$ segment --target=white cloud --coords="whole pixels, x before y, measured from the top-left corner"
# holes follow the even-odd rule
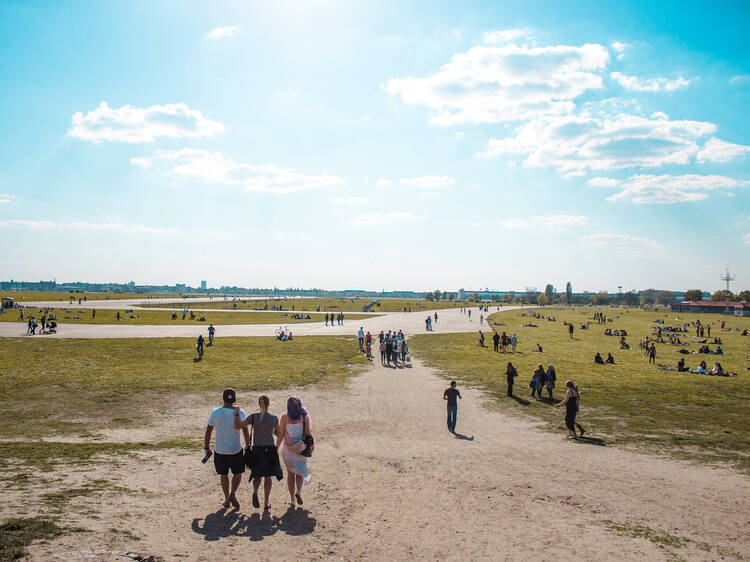
[[[605,248],[621,254],[646,254],[663,248],[663,246],[655,241],[645,238],[622,234],[606,233],[580,236],[579,240],[582,244],[596,248]]]
[[[630,45],[631,44],[620,42],[615,41],[611,44],[613,49],[619,53],[621,53],[625,51]]]
[[[153,142],[157,137],[178,138],[191,138],[204,137],[222,133],[225,129],[224,124],[204,117],[200,111],[191,109],[184,103],[157,105],[146,108],[139,108],[127,105],[117,109],[110,108],[106,102],[102,102],[98,108],[84,115],[80,112],[73,114],[68,136],[95,142],[105,141],[119,141],[131,143]]]
[[[422,176],[418,177],[402,178],[395,180],[391,180],[383,178],[377,180],[376,187],[383,189],[394,187],[401,187],[421,189],[432,189],[448,187],[455,185],[455,179],[449,176]]]
[[[524,166],[533,167],[553,166],[563,173],[580,170],[609,170],[632,167],[650,167],[668,164],[687,164],[698,151],[697,138],[715,132],[716,127],[713,123],[683,120],[653,119],[623,113],[611,116],[598,116],[587,113],[580,114],[539,119],[528,122],[518,128],[516,136],[499,139],[490,139],[487,144],[487,150],[479,156],[490,157],[506,154],[525,154]]]
[[[254,165],[236,162],[220,153],[199,149],[184,148],[180,150],[159,150],[146,159],[134,159],[131,163],[142,166],[146,160],[150,164],[159,163],[168,166],[171,174],[178,177],[201,180],[214,183],[237,186],[249,191],[256,191],[280,194],[303,190],[342,186],[347,183],[341,178],[329,175],[310,175],[302,174],[290,169],[279,168],[273,165]]]
[[[732,84],[745,81],[750,80],[750,74],[744,74],[740,75],[736,75],[731,77],[729,81]]]
[[[750,182],[738,180],[724,176],[716,175],[635,175],[623,182],[621,191],[612,195],[606,199],[614,202],[623,201],[630,201],[637,204],[671,204],[704,200],[710,196],[707,192],[725,189],[730,189],[750,185]]]
[[[522,229],[532,227],[541,227],[556,230],[561,230],[570,227],[585,226],[589,220],[588,216],[565,214],[556,214],[558,215],[535,216],[530,219],[518,218],[509,218],[500,221],[500,227],[507,229]]]
[[[217,27],[213,29],[205,35],[205,39],[217,39],[221,38],[230,37],[234,35],[239,29],[239,24],[235,25],[232,25]]]
[[[512,28],[514,29],[498,30],[487,32],[482,35],[482,42],[490,44],[504,44],[514,41],[518,39],[527,38],[534,34],[534,30],[530,28]]]
[[[610,77],[628,90],[644,92],[657,92],[661,90],[672,91],[680,88],[687,87],[691,81],[680,76],[676,79],[658,78],[643,79],[635,76],[628,76],[618,72],[611,72]]]
[[[510,44],[501,46],[476,46],[464,53],[457,53],[433,75],[423,78],[410,77],[401,79],[390,79],[383,87],[389,94],[400,97],[405,103],[426,106],[436,111],[429,122],[443,127],[470,122],[477,123],[493,123],[534,118],[544,115],[569,113],[576,107],[572,100],[588,90],[603,88],[602,79],[598,72],[606,66],[609,60],[609,52],[600,44],[587,44],[580,46],[561,45],[545,47],[534,47]]]
[[[368,226],[383,225],[388,225],[397,222],[418,222],[424,220],[426,216],[425,214],[416,215],[409,212],[395,212],[391,213],[372,213],[364,214],[356,218],[353,222],[356,224]]]
[[[587,187],[615,187],[619,184],[619,180],[614,178],[600,177],[595,177],[589,179],[586,183]]]
[[[750,152],[750,146],[731,143],[713,137],[708,140],[697,154],[697,160],[701,162],[709,161],[716,162],[727,162],[744,155]]]
[[[746,234],[742,237],[744,241],[744,243],[750,245],[750,233],[749,233],[747,234]]]
[[[365,205],[370,203],[369,199],[361,197],[335,197],[330,199],[334,204],[345,205]]]
[[[48,229],[54,227],[54,223],[44,220],[11,219],[13,220],[8,220],[0,221],[0,227],[5,228],[13,228],[30,229],[34,230],[39,229]]]

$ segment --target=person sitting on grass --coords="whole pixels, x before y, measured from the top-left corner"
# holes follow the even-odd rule
[[[713,367],[710,372],[711,375],[724,375],[724,371],[720,363],[716,361]]]
[[[724,353],[722,347],[719,345],[716,350],[715,353],[721,355],[725,354]]]
[[[677,367],[677,371],[680,372],[687,372],[690,370],[685,366],[685,362],[684,358],[681,358],[678,362]]]
[[[605,363],[599,352],[597,352],[594,359],[594,363],[604,365]]]
[[[705,361],[701,361],[700,365],[699,366],[694,372],[696,374],[708,374],[707,366]]]
[[[544,351],[540,344],[538,342],[536,346],[536,347],[537,348],[532,351],[535,352],[544,353]]]
[[[613,357],[611,353],[608,353],[608,356],[606,360],[605,359],[605,363],[610,364],[615,364],[614,358]]]
[[[630,348],[625,339],[624,336],[621,336],[620,341],[620,349],[630,349]]]

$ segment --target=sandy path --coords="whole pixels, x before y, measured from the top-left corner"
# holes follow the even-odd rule
[[[571,442],[560,435],[539,431],[532,423],[487,407],[479,390],[463,389],[457,431],[474,439],[457,439],[447,432],[442,394],[446,382],[417,362],[412,369],[393,370],[374,365],[344,388],[326,386],[299,391],[311,413],[318,448],[310,463],[314,482],[304,489],[305,507],[287,511],[285,483],[275,484],[270,515],[251,509],[247,482],[240,488],[240,512],[220,510],[218,482],[210,464],[200,465],[201,451],[188,455],[151,454],[116,471],[103,465],[98,478],[109,472],[122,485],[148,491],[147,495],[114,495],[109,502],[78,503],[66,522],[102,532],[68,536],[31,547],[32,560],[77,559],[93,549],[93,559],[115,559],[114,552],[126,550],[159,555],[168,560],[280,560],[338,558],[346,560],[463,559],[510,560],[573,559],[718,559],[723,555],[730,559],[750,555],[750,479],[728,470],[708,468],[607,447]],[[179,405],[176,416],[164,419],[164,426],[152,429],[152,435],[202,434],[204,420],[214,401],[201,394]],[[710,552],[690,543],[682,548],[659,546],[645,539],[618,535],[599,522],[604,520],[649,528],[710,545]],[[142,538],[138,543],[106,531],[113,527],[127,530]],[[288,392],[272,392],[272,411],[279,411]],[[70,473],[68,479],[84,478],[88,472]],[[243,404],[254,402],[255,396],[239,396]],[[90,508],[101,520],[80,513]]]
[[[375,335],[381,331],[400,330],[410,334],[425,333],[458,333],[475,331],[481,329],[485,331],[492,330],[486,322],[480,324],[478,311],[474,307],[471,319],[459,309],[449,309],[434,311],[404,312],[391,312],[364,319],[356,319],[353,314],[345,313],[345,325],[326,326],[324,322],[310,322],[285,325],[282,319],[279,324],[216,325],[216,338],[237,336],[246,337],[273,336],[280,325],[289,327],[295,336],[316,335],[356,335],[360,326]],[[207,334],[207,325],[181,324],[179,319],[174,324],[156,325],[136,325],[118,324],[59,324],[57,334],[28,336],[38,338],[148,338],[181,337],[197,338],[198,334]],[[20,337],[26,333],[27,324],[22,322],[0,322],[0,337]],[[433,332],[425,332],[425,320],[428,315],[438,312],[438,321],[433,324]],[[524,308],[519,306],[503,306],[500,311],[509,311]],[[489,314],[497,311],[496,307],[490,310]]]

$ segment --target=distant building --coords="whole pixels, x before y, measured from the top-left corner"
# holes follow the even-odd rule
[[[739,316],[746,316],[750,317],[750,302],[702,301],[688,301],[670,305],[672,312],[714,313],[725,314]]]
[[[202,280],[200,285],[200,289],[203,291],[205,291],[207,288],[207,282],[204,280]]]
[[[463,288],[460,288],[458,292],[458,300],[460,301],[464,301],[466,298],[465,292]]]

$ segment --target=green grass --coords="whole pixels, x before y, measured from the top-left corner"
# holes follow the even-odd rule
[[[445,376],[486,389],[504,411],[535,416],[548,430],[564,432],[564,412],[543,401],[530,401],[528,383],[538,363],[555,365],[557,372],[556,399],[563,396],[565,379],[573,379],[582,393],[580,421],[592,437],[603,438],[607,444],[635,446],[677,457],[714,463],[725,463],[745,472],[750,472],[750,422],[747,413],[750,404],[749,337],[719,331],[718,323],[723,320],[733,328],[750,328],[750,318],[737,318],[720,315],[692,315],[607,308],[602,309],[582,308],[558,309],[538,309],[546,316],[556,316],[556,322],[533,319],[514,311],[490,315],[497,331],[518,334],[519,341],[518,354],[493,353],[491,331],[486,334],[486,348],[478,348],[476,334],[421,335],[410,338],[412,352]],[[737,377],[715,377],[661,370],[647,362],[638,346],[639,339],[651,334],[656,318],[665,319],[667,325],[676,325],[698,318],[712,326],[712,336],[722,337],[725,355],[685,355],[687,365],[694,369],[702,358],[711,366],[718,358],[725,370],[738,373]],[[606,327],[626,329],[631,350],[619,350],[618,337],[602,335],[606,326],[593,323],[588,331],[579,328],[596,309],[616,319]],[[511,360],[519,372],[514,393],[525,401],[521,402],[506,397],[505,367]],[[675,365],[681,356],[673,345],[657,344],[657,363]],[[592,360],[598,350],[603,356],[612,351],[616,365],[595,365]],[[572,321],[576,328],[574,341],[569,338],[564,320]],[[530,352],[538,342],[547,351],[542,354]],[[530,321],[539,326],[535,328],[521,327]],[[695,343],[688,348],[695,351],[699,344]]]
[[[47,518],[38,516],[30,518],[11,518],[0,525],[0,561],[8,561],[20,559],[26,554],[26,549],[33,541],[53,538],[76,530],[59,527],[55,522]]]
[[[185,304],[197,309],[208,308],[223,310],[251,310],[276,309],[293,310],[317,311],[319,306],[320,312],[362,312],[364,307],[376,300],[380,301],[380,306],[375,306],[369,312],[402,312],[405,308],[414,312],[421,310],[430,310],[477,306],[475,303],[443,301],[434,302],[421,299],[385,299],[363,298],[302,298],[251,300],[247,299],[239,299],[235,301],[230,298],[226,300],[215,300],[211,302],[194,302],[186,301]],[[173,304],[156,304],[146,303],[145,306],[160,308],[174,308],[180,306]],[[498,302],[490,306],[498,306]]]
[[[183,321],[182,314],[178,312],[177,319],[173,320],[171,311],[135,309],[120,309],[120,321],[116,319],[117,309],[100,309],[96,311],[96,317],[92,318],[92,310],[72,307],[52,309],[24,309],[24,322],[31,313],[38,321],[44,313],[56,315],[58,324],[111,324],[126,325],[130,324],[141,325],[195,325],[206,329],[210,323],[217,325],[258,324],[275,324],[279,326],[310,322],[325,322],[324,313],[310,313],[310,319],[293,319],[290,312],[253,312],[245,311],[235,312],[221,311],[195,312],[195,319],[191,321],[189,313]],[[18,309],[0,314],[0,321],[11,322],[21,321]],[[356,319],[371,318],[374,314],[358,314]],[[206,321],[198,321],[202,316]],[[195,308],[199,308],[197,302]]]
[[[22,291],[5,291],[0,293],[1,297],[12,297],[15,301],[20,303],[42,301],[60,301],[69,302],[71,296],[76,300],[85,298],[89,301],[93,300],[134,299],[141,298],[145,300],[153,298],[178,298],[179,294],[150,294],[128,293],[100,292],[86,292],[80,293],[58,292]]]
[[[165,396],[173,397],[185,392],[208,391],[219,392],[230,385],[240,392],[299,386],[341,379],[368,362],[360,353],[354,337],[299,337],[289,343],[267,338],[222,338],[206,349],[203,361],[196,363],[192,341],[181,338],[149,339],[58,339],[6,338],[0,346],[0,372],[4,378],[0,390],[0,438],[36,439],[52,435],[85,434],[106,426],[130,426],[135,416],[142,424],[148,413],[165,407]]]
[[[94,479],[74,488],[69,488],[53,492],[48,492],[41,495],[42,500],[50,510],[57,513],[61,513],[73,499],[81,497],[86,497],[99,496],[104,493],[110,494],[117,493],[129,493],[132,491],[125,487],[114,485],[107,479]]]

